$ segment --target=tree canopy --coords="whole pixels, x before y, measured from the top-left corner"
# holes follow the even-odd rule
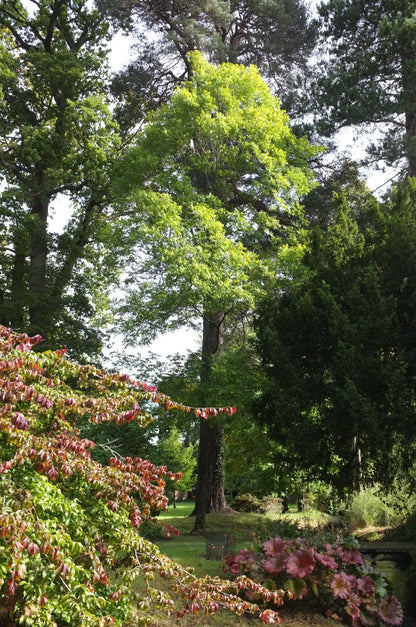
[[[16,329],[44,334],[45,344],[70,347],[78,357],[97,349],[97,338],[90,325],[90,319],[99,313],[100,286],[112,275],[109,265],[106,274],[100,275],[97,259],[105,266],[104,248],[99,244],[105,236],[105,228],[100,228],[100,217],[108,205],[108,164],[113,160],[119,145],[119,138],[106,95],[108,25],[101,12],[79,0],[33,2],[25,3],[6,0],[0,6],[0,144],[1,216],[2,228],[0,250],[0,320]],[[62,234],[54,233],[50,223],[54,213],[65,211],[65,197],[72,207],[72,217]]]
[[[142,332],[147,339],[158,330],[181,324],[193,317],[203,318],[200,404],[210,404],[211,357],[221,348],[224,320],[231,315],[251,309],[273,279],[279,260],[283,266],[290,253],[290,245],[302,223],[302,210],[298,198],[314,186],[313,177],[307,161],[319,152],[303,138],[296,138],[289,128],[287,115],[253,66],[249,68],[228,63],[215,67],[196,52],[191,54],[192,78],[176,91],[169,102],[151,115],[136,144],[121,162],[121,173],[115,177],[117,187],[114,196],[119,199],[120,212],[128,216],[120,223],[127,250],[126,300],[121,309],[129,337],[134,339]],[[204,516],[210,500],[213,508],[224,508],[221,454],[222,446],[221,428],[200,423],[206,440],[200,442],[199,455],[204,455],[205,470],[198,468],[198,476],[204,478],[205,504],[198,499],[199,482],[196,501]],[[218,486],[214,489],[214,476],[218,476]]]
[[[382,159],[388,164],[399,165],[405,158],[408,172],[411,176],[416,175],[416,148],[415,133],[416,123],[415,41],[416,27],[414,16],[416,3],[408,0],[380,0],[363,2],[359,0],[331,0],[321,4],[319,8],[320,18],[321,48],[318,54],[325,58],[325,62],[319,64],[318,73],[320,77],[315,84],[315,110],[319,129],[332,133],[344,126],[357,126],[362,130],[369,130],[373,137],[370,147],[370,162],[375,159]]]
[[[297,139],[290,130],[287,116],[254,67],[248,69],[231,64],[211,65],[197,52],[191,55],[193,78],[175,92],[170,102],[151,115],[136,144],[121,161],[115,181],[115,192],[126,218],[121,220],[128,256],[126,286],[130,287],[125,311],[132,320],[131,334],[142,331],[147,339],[155,333],[161,322],[165,328],[171,316],[175,325],[188,319],[190,311],[196,315],[253,307],[253,295],[263,290],[268,276],[272,276],[275,269],[276,249],[284,251],[282,244],[289,243],[295,228],[301,225],[302,210],[298,199],[313,186],[313,176],[307,161],[319,152],[303,138]],[[147,273],[150,281],[133,280]]]
[[[302,274],[279,294],[272,294],[261,307],[258,322],[260,348],[268,379],[257,411],[269,426],[270,432],[284,448],[281,458],[297,467],[308,469],[312,477],[320,477],[342,490],[351,490],[375,482],[389,486],[396,472],[411,465],[415,449],[414,394],[414,301],[412,284],[414,280],[414,213],[415,183],[412,179],[407,185],[398,189],[386,203],[381,204],[369,195],[364,198],[358,211],[351,211],[344,195],[339,198],[337,220],[325,231],[315,228],[304,257]]]

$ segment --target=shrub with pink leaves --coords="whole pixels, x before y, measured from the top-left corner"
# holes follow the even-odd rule
[[[120,425],[134,420],[144,427],[153,419],[142,407],[154,403],[209,419],[218,414],[233,415],[235,408],[193,408],[177,403],[151,386],[124,374],[111,374],[92,365],[79,365],[67,359],[63,350],[42,353],[31,351],[41,338],[18,334],[0,325],[0,626],[43,627],[102,627],[147,624],[153,605],[164,609],[172,620],[190,614],[213,614],[222,607],[240,615],[246,613],[256,615],[265,624],[280,624],[278,609],[283,603],[285,593],[267,589],[243,576],[228,580],[206,577],[199,579],[165,556],[141,533],[142,525],[153,525],[152,511],[166,510],[165,479],[178,480],[181,473],[171,473],[165,466],[157,467],[146,459],[114,456],[105,467],[90,455],[95,443],[81,436],[79,426],[89,420],[96,424],[111,422]],[[271,605],[267,609],[240,597],[245,590]],[[155,573],[163,579],[163,589],[152,583]],[[167,535],[176,534],[177,530],[169,525],[165,528]],[[136,581],[144,588],[138,597]]]
[[[226,556],[224,569],[229,571],[234,575],[246,575],[273,591],[284,590],[296,601],[301,601],[318,607],[326,614],[354,627],[384,625],[401,625],[403,620],[403,611],[400,603],[395,596],[389,596],[387,583],[384,577],[374,568],[366,564],[362,555],[354,545],[354,541],[318,544],[314,544],[303,538],[288,541],[277,537],[266,540],[262,545],[250,550],[245,549],[236,554]]]

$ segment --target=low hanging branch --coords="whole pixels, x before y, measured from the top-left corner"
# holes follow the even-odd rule
[[[155,601],[177,617],[190,613],[213,613],[222,607],[241,615],[246,612],[258,615],[265,624],[280,623],[277,612],[243,600],[239,594],[244,590],[252,591],[258,598],[277,607],[283,603],[284,592],[272,593],[247,578],[230,581],[214,578],[198,579],[160,553],[157,547],[139,535],[142,522],[155,522],[150,510],[166,510],[168,501],[164,493],[167,478],[178,481],[182,473],[170,473],[165,466],[156,467],[148,460],[112,457],[108,466],[103,466],[91,457],[94,442],[81,437],[78,425],[87,418],[94,422],[111,421],[121,424],[135,420],[144,427],[154,418],[142,407],[151,401],[169,409],[183,410],[205,418],[220,413],[231,416],[236,408],[195,408],[176,403],[153,387],[123,374],[110,374],[91,365],[80,365],[69,360],[62,351],[39,353],[31,349],[42,340],[40,336],[30,337],[0,327],[0,624],[16,623],[38,627],[55,626],[60,624],[94,626],[121,625],[138,610],[147,608]],[[169,582],[175,599],[150,584],[156,572]],[[139,599],[132,584],[139,579],[147,582],[146,591]],[[147,619],[134,616],[136,624]]]

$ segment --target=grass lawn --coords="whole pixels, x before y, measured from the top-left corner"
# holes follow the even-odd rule
[[[208,514],[206,518],[206,533],[220,533],[232,535],[235,539],[235,548],[237,552],[258,537],[265,538],[276,535],[295,537],[330,524],[331,517],[325,514],[312,512],[293,512],[283,515],[243,513],[222,513]],[[159,516],[159,520],[178,529],[180,533],[179,537],[173,536],[168,539],[160,539],[155,542],[164,553],[182,565],[194,568],[197,576],[212,574],[218,575],[222,573],[221,563],[214,560],[205,560],[206,550],[205,539],[199,536],[190,535],[195,521],[190,515],[193,509],[193,502],[182,502],[177,504],[176,508],[170,508],[169,512],[164,512]]]
[[[299,536],[306,529],[315,528],[329,522],[330,518],[316,513],[298,513],[293,512],[283,516],[239,513],[208,514],[206,524],[206,533],[231,533],[235,538],[235,546],[236,552],[258,536],[263,538],[278,533],[279,527],[283,536],[285,530]],[[221,560],[206,560],[206,545],[204,537],[190,535],[193,525],[193,518],[189,517],[193,508],[193,503],[182,502],[168,512],[159,515],[160,520],[179,529],[180,537],[174,536],[168,539],[159,539],[155,541],[162,552],[185,567],[192,568],[196,576],[224,576]],[[151,613],[154,627],[170,627],[174,625],[189,627],[254,627],[261,624],[258,620],[250,616],[239,617],[227,612],[219,612],[211,616],[186,616],[180,620],[165,616],[161,610],[160,615]],[[282,627],[340,627],[341,623],[324,617],[320,614],[315,614],[297,610],[287,605],[279,611],[282,618]]]

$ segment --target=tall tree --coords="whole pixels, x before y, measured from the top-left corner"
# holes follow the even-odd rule
[[[263,76],[267,76],[273,84],[286,109],[295,106],[291,94],[299,88],[301,78],[315,41],[316,30],[308,16],[308,10],[301,0],[193,0],[189,2],[166,0],[124,0],[120,2],[101,0],[111,15],[127,29],[141,44],[136,48],[137,56],[121,74],[115,82],[115,91],[120,94],[125,105],[122,109],[121,119],[125,121],[132,116],[139,120],[144,109],[155,106],[166,100],[175,85],[189,78],[191,69],[188,53],[197,50],[203,52],[209,61],[216,63],[228,62],[257,65]],[[151,36],[146,44],[146,37],[150,32]]]
[[[204,60],[200,53],[192,53],[192,79],[175,92],[170,102],[151,115],[136,145],[121,163],[115,196],[125,200],[121,212],[131,212],[121,227],[131,255],[126,283],[130,288],[122,313],[128,322],[127,332],[134,341],[140,332],[149,338],[158,330],[176,326],[197,316],[202,318],[202,353],[200,405],[211,406],[210,387],[213,355],[221,350],[224,320],[233,313],[250,309],[276,271],[276,259],[284,256],[296,226],[300,226],[302,212],[297,199],[313,186],[313,178],[306,161],[317,152],[303,139],[296,139],[289,128],[287,116],[255,69],[229,64],[216,67]],[[201,418],[195,530],[202,531],[206,512],[211,507],[217,509],[225,506],[221,465],[222,433],[221,425]]]
[[[331,483],[340,490],[351,490],[377,481],[389,487],[396,472],[412,463],[416,450],[414,410],[415,394],[415,271],[415,227],[414,206],[416,187],[413,179],[408,185],[399,187],[385,204],[379,204],[371,195],[363,196],[360,210],[352,211],[343,195],[338,199],[338,219],[325,231],[315,227],[300,277],[278,295],[274,293],[261,307],[258,322],[259,343],[268,379],[262,398],[257,407],[259,418],[268,424],[272,435],[284,448],[282,459]]]
[[[321,76],[315,85],[315,108],[320,129],[329,134],[345,126],[369,127],[377,140],[370,145],[370,160],[382,159],[388,164],[399,164],[401,159],[405,159],[409,176],[416,176],[416,23],[415,18],[416,2],[409,0],[332,0],[321,4],[319,11],[321,32],[322,52],[329,59],[321,65]]]
[[[88,327],[86,318],[93,313],[90,296],[99,292],[98,261],[101,216],[107,202],[107,166],[118,146],[118,138],[106,95],[106,63],[108,28],[102,14],[82,0],[48,0],[21,2],[14,0],[4,0],[0,7],[0,29],[2,36],[0,48],[0,159],[2,240],[0,258],[2,282],[0,290],[0,320],[13,328],[43,334],[45,345],[67,346],[77,355],[97,347],[97,339]],[[64,197],[73,206],[72,218],[62,235],[52,234],[50,223],[54,211],[59,211]],[[96,244],[90,245],[93,232]],[[86,250],[91,257],[86,263]],[[90,272],[94,263],[96,272]]]

